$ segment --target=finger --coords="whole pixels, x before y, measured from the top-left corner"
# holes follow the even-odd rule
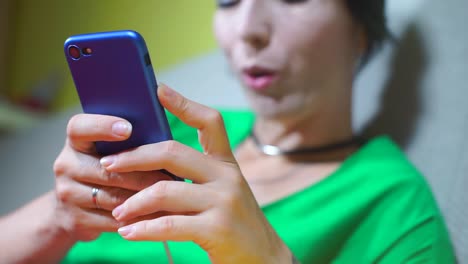
[[[136,192],[124,189],[117,188],[111,187],[95,187],[86,185],[78,184],[73,190],[69,192],[69,200],[72,201],[76,205],[82,208],[93,209],[99,209],[107,211],[112,211],[118,206],[125,202],[127,199],[136,194]],[[93,196],[93,189],[98,190]]]
[[[168,181],[173,179],[172,177],[165,174],[159,171],[139,171],[122,173],[114,172],[110,172],[103,168],[98,172],[97,177],[92,177],[95,175],[85,174],[84,173],[80,179],[85,182],[97,185],[106,186],[130,190],[131,191],[140,191],[160,181]]]
[[[162,211],[166,211],[179,213],[184,212],[189,212],[198,213],[207,210],[213,206],[213,200],[216,200],[215,193],[204,186],[175,181],[161,181],[141,191],[129,198],[121,205],[113,210],[113,216],[119,221],[127,221],[134,218]]]
[[[144,145],[134,149],[109,156],[101,158],[101,165],[107,170],[113,172],[148,171],[164,169],[180,177],[192,180],[198,183],[204,183],[216,179],[217,176],[215,172],[219,171],[220,163],[193,149],[176,141],[165,141],[159,143]]]
[[[72,178],[73,180],[91,185],[97,185],[122,188],[135,191],[139,191],[148,187],[159,181],[173,179],[169,176],[159,171],[139,171],[124,173],[110,172],[103,168],[96,157],[81,153],[77,153],[71,150],[65,151],[64,152],[62,157],[55,162],[54,169],[58,178],[63,176]]]
[[[88,210],[82,210],[80,215],[76,216],[74,221],[72,221],[76,228],[81,228],[85,231],[89,231],[112,232],[116,232],[121,225],[120,223],[114,219],[109,211],[98,210],[94,209]]]
[[[61,222],[62,227],[70,233],[76,235],[75,239],[82,240],[91,240],[96,238],[95,235],[104,232],[116,232],[119,227],[123,225],[114,219],[109,211],[98,210],[94,209],[84,209],[71,206],[64,204],[59,204],[59,206],[66,207],[56,216]]]
[[[70,146],[78,151],[88,153],[94,150],[94,141],[121,141],[126,139],[130,136],[132,128],[131,124],[127,121],[118,117],[101,115],[89,114],[78,114],[71,118],[67,126],[67,141]]]
[[[234,161],[234,159],[229,143],[225,129],[223,119],[220,113],[216,110],[189,100],[167,86],[163,84],[158,87],[158,96],[161,103],[166,109],[188,125],[198,129],[199,133],[199,140],[206,154],[211,155],[225,161]]]
[[[177,213],[162,211],[154,213],[148,215],[136,217],[137,218],[133,218],[127,221],[119,221],[120,225],[120,227],[133,224],[139,222],[148,220],[152,220],[160,217],[172,215],[180,215],[180,213]],[[183,215],[192,215],[189,213],[183,213]]]
[[[174,241],[199,241],[205,225],[207,224],[198,216],[171,215],[173,216],[165,216],[151,220],[143,221],[127,226],[122,227],[118,229],[119,234],[127,240],[138,241],[165,241],[169,240]]]
[[[57,197],[63,204],[70,204],[74,206],[86,209],[101,209],[109,211],[113,210],[116,207],[121,204],[130,197],[136,193],[132,191],[118,188],[86,185],[70,180],[61,180],[57,180],[55,188]],[[93,188],[97,189],[97,193],[93,191]]]

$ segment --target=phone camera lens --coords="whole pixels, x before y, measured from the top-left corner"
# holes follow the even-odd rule
[[[81,54],[81,52],[79,48],[75,46],[69,46],[68,50],[69,54],[74,60],[78,60],[80,58]]]
[[[93,51],[92,49],[88,47],[89,48],[86,48],[82,49],[82,53],[85,55],[90,55],[94,52]]]

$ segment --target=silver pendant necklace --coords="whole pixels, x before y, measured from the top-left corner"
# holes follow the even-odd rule
[[[254,143],[259,150],[264,154],[269,156],[292,155],[316,154],[328,152],[348,147],[355,146],[359,146],[366,142],[364,139],[358,136],[353,136],[344,140],[323,145],[314,147],[307,147],[290,150],[282,150],[278,147],[273,145],[263,144],[259,141],[254,132],[251,132],[251,137]]]

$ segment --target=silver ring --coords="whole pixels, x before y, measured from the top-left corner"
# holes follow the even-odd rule
[[[97,196],[100,190],[99,188],[93,188],[92,191],[92,199],[93,203],[97,209],[101,209],[101,208],[98,201]]]

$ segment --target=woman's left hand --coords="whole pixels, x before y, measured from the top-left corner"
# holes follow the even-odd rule
[[[164,169],[178,176],[192,180],[193,184],[177,181],[161,181],[143,190],[131,197],[113,211],[113,215],[119,222],[132,223],[119,229],[119,233],[127,240],[178,241],[193,241],[205,250],[213,263],[290,263],[291,253],[268,222],[256,201],[231,151],[221,114],[217,111],[189,100],[162,84],[158,90],[159,99],[163,106],[188,125],[198,129],[200,142],[203,148],[204,154],[175,141],[168,141],[142,146],[135,149],[101,159],[101,163],[108,171],[117,172],[150,171]]]

